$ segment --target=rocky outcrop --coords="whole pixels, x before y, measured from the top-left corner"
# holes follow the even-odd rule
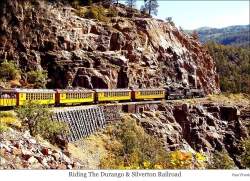
[[[195,104],[185,103],[167,103],[163,102],[160,104],[136,104],[135,108],[137,114],[133,113],[132,116],[152,135],[163,138],[163,142],[165,143],[166,147],[172,150],[197,151],[208,156],[215,151],[220,151],[225,149],[234,160],[237,165],[241,167],[236,155],[240,155],[241,151],[238,145],[240,140],[246,139],[248,136],[247,129],[245,123],[250,117],[245,118],[245,114],[242,115],[240,109],[236,107],[225,106],[217,103],[199,103]]]
[[[28,132],[22,133],[15,131],[10,128],[11,132],[1,132],[0,145],[0,152],[1,150],[0,159],[0,169],[85,169],[86,167],[79,159],[73,158],[69,152],[66,146],[64,150],[57,148],[45,141],[41,141],[38,139],[30,136]]]
[[[122,88],[133,87],[137,88],[154,87],[167,87],[171,86],[180,87],[194,87],[196,81],[198,87],[204,88],[206,93],[219,93],[218,77],[214,61],[207,53],[200,42],[198,42],[188,35],[167,23],[150,17],[146,17],[138,11],[134,11],[134,16],[129,16],[124,5],[114,5],[120,16],[111,18],[109,22],[104,23],[97,20],[82,18],[76,15],[76,9],[68,5],[60,3],[51,3],[44,1],[26,1],[22,3],[16,0],[11,1],[7,1],[1,5],[1,16],[0,61],[13,60],[18,63],[24,73],[31,70],[48,70],[51,81],[47,86],[49,88],[65,88],[69,86],[90,88]],[[23,82],[25,82],[25,76],[23,76]]]

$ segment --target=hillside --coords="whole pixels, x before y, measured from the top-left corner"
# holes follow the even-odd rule
[[[197,81],[197,86],[204,89],[206,93],[219,93],[218,82],[218,77],[213,59],[207,54],[202,44],[183,32],[161,20],[157,20],[146,15],[137,10],[131,11],[127,6],[120,4],[112,4],[108,9],[100,5],[88,6],[74,6],[64,1],[58,1],[50,2],[34,0],[21,3],[15,0],[13,1],[8,1],[0,7],[2,12],[0,22],[1,26],[0,30],[1,34],[0,47],[3,51],[0,52],[0,62],[13,60],[21,70],[21,74],[19,84],[17,83],[12,87],[23,87],[29,83],[27,78],[28,72],[46,70],[48,71],[48,77],[51,81],[45,86],[49,88],[83,87],[88,89],[101,88],[117,88],[178,87],[193,87]]]
[[[242,48],[231,46],[226,46],[213,42],[207,42],[204,46],[208,51],[215,61],[217,66],[217,71],[220,76],[220,85],[221,91],[225,92],[238,93],[246,93],[250,94],[250,51],[246,50]]]
[[[0,129],[1,136],[0,141],[1,146],[0,165],[0,169],[112,169],[136,169],[154,168],[175,169],[221,169],[244,168],[249,168],[249,157],[244,157],[248,152],[240,147],[240,142],[246,139],[248,146],[244,149],[249,149],[249,123],[250,108],[249,107],[249,97],[240,94],[236,95],[231,95],[227,97],[222,95],[210,95],[204,98],[180,100],[148,104],[136,103],[136,106],[140,107],[137,112],[129,113],[119,111],[120,121],[111,124],[83,139],[68,144],[64,142],[58,146],[49,143],[38,135],[33,138],[28,131],[20,132],[20,129],[16,130],[19,118],[15,117],[12,122],[10,120],[12,113],[6,112],[0,115],[1,122],[12,123],[8,125],[8,131]],[[200,155],[200,160],[196,158],[198,151],[207,158],[205,162]],[[110,105],[114,109],[118,104]],[[175,158],[174,156],[175,152],[180,155]],[[183,159],[180,165],[178,159]],[[218,160],[214,159],[217,153]],[[198,164],[202,162],[205,164]]]
[[[132,10],[123,4],[112,4],[108,6],[97,5],[87,6],[69,3],[73,1],[53,0],[6,0],[1,3],[0,10],[0,63],[14,62],[13,70],[18,70],[14,80],[8,80],[0,75],[0,87],[7,88],[11,87],[34,88],[34,80],[29,80],[29,76],[39,74],[40,79],[44,79],[42,71],[47,71],[49,81],[35,80],[49,89],[65,89],[75,87],[82,87],[87,89],[144,88],[165,88],[174,87],[187,88],[194,87],[203,88],[207,96],[203,98],[191,99],[159,101],[124,102],[112,104],[106,103],[94,105],[103,109],[102,115],[92,114],[88,106],[78,106],[87,110],[91,116],[84,112],[78,113],[86,118],[86,124],[95,132],[94,125],[98,126],[97,122],[93,121],[95,117],[102,117],[105,127],[84,139],[78,135],[76,141],[62,147],[48,144],[44,145],[46,140],[30,136],[28,129],[34,129],[40,131],[46,128],[43,123],[41,127],[19,127],[16,131],[11,123],[23,124],[34,119],[27,118],[27,114],[21,118],[10,119],[0,117],[4,126],[1,131],[1,159],[5,161],[0,166],[4,169],[89,169],[133,168],[195,169],[214,168],[226,169],[233,168],[249,168],[249,163],[245,164],[244,160],[249,160],[248,147],[241,148],[240,144],[243,139],[249,144],[249,98],[247,94],[220,96],[219,77],[216,65],[220,63],[218,56],[225,54],[225,62],[220,67],[226,66],[226,60],[231,62],[226,70],[236,75],[242,73],[247,76],[249,66],[240,72],[235,70],[239,67],[244,67],[248,65],[249,55],[242,50],[242,54],[237,54],[234,49],[226,50],[223,46],[215,45],[209,48],[186,33],[163,21],[155,19],[139,10]],[[72,136],[78,133],[76,127],[87,131],[79,121],[79,116],[64,116],[63,120],[71,120],[68,128],[73,127]],[[218,162],[214,163],[212,159],[214,153],[220,153],[226,151],[224,155],[232,164],[225,167]],[[248,91],[249,85],[246,78],[241,76],[242,90]],[[229,84],[235,82],[240,83],[241,78],[228,76]],[[62,107],[62,112],[76,112],[76,107]],[[32,116],[42,115],[43,119],[47,114],[38,114],[36,110]],[[199,164],[205,162],[203,155],[207,158],[206,163],[213,165]],[[1,67],[1,74],[7,70]],[[55,128],[49,124],[48,128]],[[209,54],[214,55],[214,60]],[[46,122],[41,118],[42,123]]]
[[[221,44],[226,45],[234,46],[243,48],[248,49],[249,49],[249,37],[250,29],[249,31],[250,25],[239,25],[235,26],[231,26],[223,28],[217,29],[219,28],[203,27],[196,29],[197,33],[198,32],[200,39],[201,42],[204,43],[212,41],[214,41]],[[190,33],[193,31],[191,30],[187,30],[188,33]]]

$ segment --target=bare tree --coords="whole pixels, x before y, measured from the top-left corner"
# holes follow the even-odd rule
[[[200,39],[197,31],[195,30],[194,30],[191,35],[195,40],[199,41]]]

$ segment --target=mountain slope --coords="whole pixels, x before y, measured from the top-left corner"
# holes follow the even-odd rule
[[[218,78],[214,61],[207,53],[202,44],[183,32],[161,20],[146,17],[138,10],[133,10],[133,15],[127,6],[121,4],[111,5],[113,11],[117,11],[117,15],[110,17],[96,19],[94,15],[110,11],[99,5],[81,7],[76,7],[57,2],[37,1],[39,0],[25,1],[24,5],[15,0],[12,1],[8,1],[1,7],[0,11],[5,13],[0,14],[0,47],[2,51],[0,53],[0,62],[14,60],[22,70],[21,82],[26,82],[27,72],[34,70],[48,70],[48,75],[51,80],[47,85],[47,88],[52,88],[83,87],[88,89],[103,88],[127,88],[182,87],[190,87],[194,86],[196,81],[199,88],[204,88],[205,93],[219,93],[218,84]]]
[[[202,27],[195,30],[198,32],[200,39],[201,42],[203,43],[211,41],[215,41],[216,42],[225,45],[235,46],[243,48],[249,48],[249,31],[250,25],[239,25],[235,26],[231,26],[219,29],[215,28],[206,27]],[[193,32],[189,30],[188,33],[189,33]]]
[[[207,42],[204,46],[208,51],[211,56],[212,56],[216,63],[217,69],[217,71],[220,76],[220,87],[223,92],[239,93],[241,92],[250,94],[250,51],[238,47],[232,46],[226,46],[219,44],[215,42]]]

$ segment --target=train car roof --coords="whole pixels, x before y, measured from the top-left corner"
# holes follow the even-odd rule
[[[95,92],[131,92],[131,90],[129,89],[94,89]]]
[[[55,91],[51,89],[25,89],[15,88],[12,88],[8,89],[0,89],[0,92],[9,93],[20,93],[18,92],[27,93],[55,93]]]
[[[94,93],[94,91],[93,90],[83,89],[56,89],[55,91],[58,93]]]
[[[152,88],[148,89],[131,89],[134,91],[165,91],[165,89],[161,88]]]

